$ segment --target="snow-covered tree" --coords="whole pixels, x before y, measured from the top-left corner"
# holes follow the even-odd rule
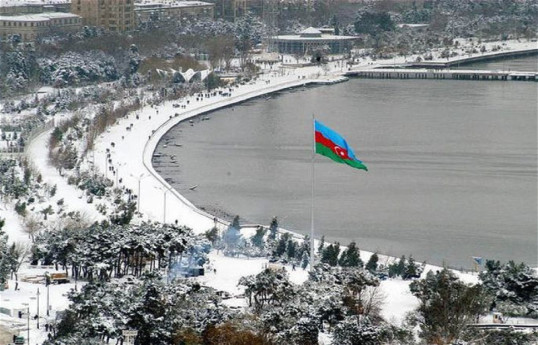
[[[469,285],[462,282],[451,272],[446,268],[435,273],[429,271],[425,279],[413,281],[410,286],[411,293],[420,300],[415,319],[420,328],[420,336],[428,343],[450,344],[459,339],[466,326],[488,310],[489,302],[483,286],[479,285]]]
[[[499,261],[487,260],[485,266],[486,270],[480,273],[480,278],[487,290],[495,296],[495,298],[493,306],[507,315],[520,316],[530,316],[534,317],[538,316],[538,276],[535,271],[523,263],[517,264],[512,261],[502,265]]]

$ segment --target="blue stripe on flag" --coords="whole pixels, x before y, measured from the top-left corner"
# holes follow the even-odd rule
[[[323,124],[317,120],[314,120],[315,126],[315,131],[319,132],[326,138],[330,140],[337,145],[347,150],[349,157],[354,160],[362,162],[356,158],[354,153],[350,146],[349,146],[344,138],[339,134],[333,130]]]

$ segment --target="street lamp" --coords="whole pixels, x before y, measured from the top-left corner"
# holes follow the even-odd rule
[[[138,180],[138,193],[137,212],[140,212],[141,194],[141,180],[149,176],[144,173],[142,173],[137,177],[131,174],[129,175],[131,176]]]
[[[110,153],[106,153],[105,156],[105,177],[108,178],[108,162],[111,156],[111,154]]]
[[[118,163],[116,167],[115,173],[116,177],[116,188],[120,187],[119,186],[119,171],[120,167],[122,167],[126,165],[126,163]]]
[[[37,329],[39,329],[39,299],[40,293],[39,288],[37,288]]]
[[[166,198],[167,192],[169,192],[172,188],[173,187],[168,188],[165,190],[159,187],[155,187],[158,189],[162,191],[163,191],[163,224],[166,223]]]
[[[30,318],[29,303],[23,303],[21,304],[27,307],[27,337],[28,345],[30,345]]]
[[[49,316],[50,316],[50,311],[49,313],[50,308],[49,301],[49,290],[51,281],[50,276],[50,274],[47,270],[45,273],[46,282],[47,292],[47,308],[46,315]]]

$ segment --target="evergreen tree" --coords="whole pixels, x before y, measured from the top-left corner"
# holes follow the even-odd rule
[[[488,310],[487,294],[481,284],[469,285],[462,282],[451,272],[446,268],[436,273],[429,271],[425,279],[413,281],[409,287],[413,295],[419,299],[420,303],[416,313],[416,320],[420,327],[420,334],[427,344],[451,344],[459,339],[466,326]]]
[[[406,264],[406,259],[404,255],[400,258],[400,259],[397,266],[397,275],[402,276],[405,270]]]
[[[290,234],[286,233],[282,235],[277,244],[277,246],[275,252],[275,256],[280,257],[282,257],[286,251],[289,238]]]
[[[260,249],[263,249],[264,247],[264,237],[267,231],[267,230],[260,226],[260,227],[257,228],[256,231],[255,235],[252,237],[251,241],[254,246]]]
[[[24,170],[24,183],[27,185],[29,185],[31,176],[31,172],[29,168],[27,166]]]
[[[296,258],[298,261],[302,261],[303,258],[305,253],[307,253],[307,256],[310,256],[310,240],[309,236],[304,236],[302,244],[300,246],[296,251]]]
[[[329,264],[331,266],[337,266],[338,264],[338,259],[340,252],[340,246],[338,242],[333,243],[335,244],[331,244],[324,249],[321,256],[321,262]]]
[[[304,270],[307,267],[310,261],[309,253],[307,252],[303,252],[303,255],[301,259],[301,266]]]
[[[223,236],[223,241],[228,251],[234,251],[237,247],[238,246],[242,236],[240,233],[239,228],[234,226],[234,223],[237,227],[238,225],[238,221],[236,223],[235,219],[239,217],[236,217],[230,226],[228,227]]]
[[[212,229],[208,230],[205,234],[206,238],[211,242],[213,246],[215,245],[217,241],[219,236],[218,233],[218,229],[215,225]]]
[[[377,270],[378,261],[378,257],[377,253],[373,253],[369,260],[368,261],[365,267],[367,270],[373,273],[374,272]]]
[[[275,240],[278,230],[278,226],[279,228],[277,217],[273,217],[273,218],[270,224],[269,231],[269,239],[271,240]]]
[[[420,275],[419,270],[412,256],[410,256],[407,264],[405,267],[404,271],[402,274],[402,278],[408,280],[406,279],[418,278]]]
[[[287,243],[287,253],[288,259],[292,260],[295,258],[296,248],[296,242],[291,239],[289,239]]]
[[[324,234],[321,238],[320,243],[319,241],[318,251],[318,255],[320,255],[321,256],[323,252],[325,244],[325,241]]]
[[[405,256],[402,256],[399,260],[398,262],[393,262],[393,263],[389,265],[388,270],[389,277],[392,277],[401,276],[404,272],[406,265],[406,261]]]
[[[241,227],[240,226],[239,215],[236,215],[233,219],[231,226],[232,227],[238,230],[240,230]]]
[[[5,282],[6,282],[11,271],[12,263],[12,258],[10,254],[10,249],[7,242],[8,238],[4,231],[0,230],[0,291],[3,290]]]
[[[357,247],[355,242],[351,242],[348,246],[348,247],[342,254],[339,261],[339,265],[343,267],[361,267],[363,266],[363,262],[360,257],[360,252],[358,248]]]

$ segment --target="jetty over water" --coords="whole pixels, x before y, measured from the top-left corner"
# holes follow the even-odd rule
[[[377,69],[369,69],[345,72],[345,76],[352,77],[383,79],[445,79],[468,80],[503,80],[526,81],[538,81],[538,72],[501,71],[473,70],[430,69],[391,69],[379,68]]]
[[[450,58],[446,61],[426,61],[406,63],[401,67],[408,68],[447,68],[480,62],[502,59],[536,55],[538,54],[538,47],[535,43],[535,48],[529,48],[516,50],[491,52],[478,55],[472,55],[467,57],[461,56]]]

